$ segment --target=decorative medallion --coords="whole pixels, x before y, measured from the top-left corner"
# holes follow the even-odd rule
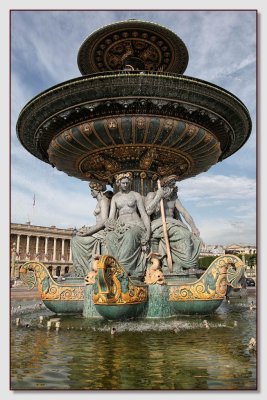
[[[188,63],[188,54],[186,46],[180,38],[168,29],[154,23],[135,20],[129,20],[109,25],[97,31],[89,36],[83,43],[80,48],[78,55],[78,65],[81,72],[84,75],[97,72],[119,70],[139,70],[154,71],[173,72],[181,74],[185,71]]]

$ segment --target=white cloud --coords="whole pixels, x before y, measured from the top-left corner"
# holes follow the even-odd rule
[[[183,182],[184,186],[182,191],[183,204],[187,207],[188,203],[196,203],[197,205],[193,214],[198,222],[198,226],[201,232],[201,236],[206,243],[214,243],[229,244],[235,241],[250,243],[255,243],[255,208],[246,202],[254,200],[254,181],[245,178],[218,176],[204,176]],[[13,179],[14,189],[12,197],[12,221],[25,223],[28,218],[35,224],[48,226],[53,225],[60,227],[76,227],[95,224],[93,213],[96,203],[90,196],[86,183],[73,180],[68,184],[70,178],[52,169],[50,174],[46,169],[44,178],[37,182],[33,173],[29,176],[20,171],[15,172]],[[222,206],[224,216],[219,215],[210,215],[211,209],[218,205]],[[34,192],[36,196],[36,204],[33,210],[32,204]],[[249,185],[251,190],[249,197],[246,192]],[[67,183],[68,187],[62,186],[62,181]],[[229,211],[233,212],[230,219],[228,215]],[[223,191],[228,184],[228,192]],[[194,210],[190,205],[190,214]],[[242,203],[245,194],[246,201]],[[75,191],[76,186],[80,191]],[[231,193],[234,187],[235,192]],[[235,201],[229,203],[231,199]]]
[[[183,198],[193,201],[203,201],[207,202],[214,201],[245,200],[249,199],[251,200],[255,199],[256,187],[256,181],[247,177],[237,176],[213,175],[207,173],[182,182],[179,184]]]
[[[201,221],[203,222],[199,224],[199,228],[201,233],[201,237],[205,243],[210,244],[216,244],[229,245],[233,243],[244,244],[248,244],[255,245],[256,241],[255,228],[255,220],[253,217],[245,219],[247,221],[232,220],[228,220],[222,217],[218,217],[211,220]]]
[[[76,62],[77,52],[84,39],[92,32],[104,25],[129,18],[137,18],[162,24],[176,33],[185,43],[189,51],[189,65],[185,74],[201,78],[222,86],[239,97],[249,109],[253,118],[254,128],[252,137],[241,150],[228,159],[212,168],[213,174],[209,172],[179,183],[181,199],[196,218],[204,240],[210,243],[223,243],[227,240],[235,242],[242,236],[245,242],[254,242],[255,230],[255,180],[251,178],[255,169],[255,30],[254,12],[160,11],[104,11],[100,12],[72,11],[21,12],[17,11],[13,14],[12,27],[12,155],[12,222],[26,222],[28,215],[36,225],[57,225],[58,227],[77,226],[94,223],[93,210],[96,202],[91,199],[86,183],[69,177],[34,158],[23,149],[15,136],[15,124],[21,108],[35,95],[53,85],[80,75]],[[36,193],[36,205],[32,216],[32,197]]]
[[[55,192],[50,186],[46,187],[47,191],[46,195],[41,195],[37,192],[36,197],[36,202],[35,207],[32,206],[33,202],[33,195],[35,192],[31,191],[26,193],[16,189],[14,190],[12,198],[12,216],[11,221],[18,223],[25,223],[29,219],[33,225],[46,226],[55,225],[60,228],[69,228],[80,227],[84,225],[91,225],[95,224],[92,212],[95,206],[93,201],[87,197],[77,194],[70,195],[65,192],[59,190]]]
[[[12,176],[12,184],[13,188],[12,193],[11,210],[12,222],[18,222],[25,223],[27,218],[31,219],[33,224],[42,225],[56,225],[59,227],[78,226],[94,224],[95,219],[92,214],[96,204],[89,194],[89,189],[85,182],[78,182],[78,185],[73,179],[68,183],[69,178],[58,171],[54,170],[50,167],[42,169],[42,174],[38,171],[33,171],[29,174],[25,174],[23,170],[15,170]],[[34,209],[32,206],[34,193],[36,197],[36,203]],[[79,187],[79,191],[75,191],[75,187]]]
[[[255,208],[256,198],[256,184],[255,180],[242,176],[235,176],[213,175],[206,173],[194,178],[182,182],[178,185],[180,188],[180,197],[184,205],[193,217],[201,233],[201,236],[205,243],[210,244],[230,244],[234,242],[251,244],[255,244],[256,240],[256,212]]]

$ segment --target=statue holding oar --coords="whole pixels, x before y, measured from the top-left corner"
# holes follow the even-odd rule
[[[201,243],[200,234],[192,218],[180,201],[177,194],[178,189],[176,186],[177,176],[171,175],[160,180],[159,189],[155,192],[151,192],[146,196],[145,203],[147,214],[151,216],[151,250],[161,254],[162,267],[168,267],[169,272],[173,273],[177,273],[184,270],[197,267],[197,262],[201,247]],[[188,228],[187,223],[191,229]],[[186,223],[183,222],[183,218]]]

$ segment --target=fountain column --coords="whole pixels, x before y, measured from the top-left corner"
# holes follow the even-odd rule
[[[149,285],[148,289],[149,291],[149,299],[147,308],[144,316],[152,318],[155,317],[169,317],[175,314],[172,308],[172,304],[169,300],[169,285]]]
[[[84,289],[84,301],[83,316],[86,318],[101,318],[100,314],[97,312],[95,306],[93,302],[93,295],[94,291],[93,289],[93,285],[86,285]]]

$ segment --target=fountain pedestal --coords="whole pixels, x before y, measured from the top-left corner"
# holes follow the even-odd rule
[[[101,318],[100,314],[97,311],[95,306],[93,302],[93,295],[94,291],[93,289],[93,285],[87,285],[85,286],[84,295],[84,299],[83,316],[86,318]]]

